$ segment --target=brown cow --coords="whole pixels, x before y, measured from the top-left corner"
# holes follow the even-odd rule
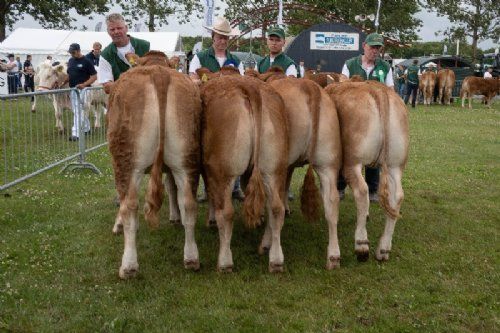
[[[462,100],[462,107],[465,107],[464,103],[466,98],[468,98],[469,105],[469,109],[473,108],[471,102],[474,95],[484,95],[484,98],[488,107],[491,108],[491,104],[492,100],[496,95],[500,93],[500,82],[498,78],[490,78],[486,79],[477,77],[469,76],[464,79],[461,89],[460,96]]]
[[[134,276],[138,269],[136,240],[139,187],[145,170],[151,167],[151,173],[145,207],[145,216],[150,225],[155,227],[159,224],[158,213],[162,203],[162,168],[167,169],[177,188],[176,198],[179,204],[181,219],[185,229],[184,264],[186,268],[199,269],[199,259],[197,246],[194,237],[194,229],[197,212],[197,204],[194,198],[199,176],[200,158],[200,123],[201,103],[198,89],[188,77],[165,67],[166,62],[158,55],[146,57],[141,65],[123,73],[113,86],[109,99],[109,110],[107,114],[109,148],[111,152],[116,186],[120,199],[120,207],[116,218],[114,231],[123,228],[125,243],[121,266],[119,272],[120,278],[128,278]]]
[[[380,240],[376,253],[376,260],[388,260],[392,244],[392,237],[403,197],[401,178],[407,161],[409,140],[409,128],[407,110],[403,102],[393,89],[374,81],[369,81],[362,83],[345,83],[338,85],[331,85],[325,89],[335,103],[339,116],[343,153],[343,174],[354,193],[357,209],[357,225],[355,235],[355,251],[359,260],[367,260],[369,251],[369,245],[366,227],[366,223],[369,211],[369,204],[368,187],[362,175],[362,168],[366,165],[381,165],[381,176],[379,190],[380,204],[385,209],[386,221],[385,230]]]
[[[432,71],[425,71],[421,76],[419,82],[419,89],[423,95],[424,105],[430,105],[432,102],[434,93],[434,89],[436,84],[436,73]]]
[[[321,186],[321,195],[323,200],[325,215],[329,229],[329,242],[327,252],[327,269],[332,269],[340,266],[340,251],[338,243],[337,230],[339,198],[337,187],[337,180],[342,158],[339,124],[335,107],[327,94],[315,83],[309,80],[282,79],[269,83],[283,98],[289,125],[288,143],[289,143],[287,191],[289,187],[294,168],[309,163],[302,191],[301,200],[302,213],[309,220],[318,219],[317,210],[319,206],[319,194],[314,181],[313,168],[319,176]],[[260,247],[260,252],[267,248],[271,237],[268,227]],[[288,202],[285,203],[288,211]]]
[[[272,66],[274,67],[269,68],[266,72],[261,74],[256,70],[252,68],[247,68],[245,71],[245,76],[254,77],[259,79],[265,82],[269,82],[280,79],[287,78],[285,72],[282,68],[277,66]]]
[[[331,72],[317,72],[313,70],[306,70],[304,74],[304,78],[307,79],[311,80],[315,82],[324,88],[325,87],[329,84],[335,82],[342,82],[346,80],[348,78],[344,75],[339,73]]]
[[[253,78],[230,75],[209,80],[202,87],[202,97],[203,103],[202,126],[203,166],[210,203],[214,208],[213,213],[219,230],[220,246],[217,266],[219,271],[232,271],[233,263],[230,247],[232,232],[232,217],[234,212],[231,200],[231,192],[236,178],[242,174],[242,185],[248,184],[245,189],[244,210],[246,225],[252,227],[260,223],[261,213],[264,207],[264,200],[267,195],[268,224],[272,231],[272,237],[269,254],[269,271],[278,272],[283,270],[283,254],[280,242],[280,235],[285,213],[284,204],[288,149],[287,136],[287,124],[282,100],[276,92],[266,84]]]
[[[438,90],[439,91],[438,98],[439,103],[443,104],[450,105],[451,100],[452,96],[452,92],[455,85],[455,74],[453,70],[447,69],[443,69],[438,72],[437,78]]]

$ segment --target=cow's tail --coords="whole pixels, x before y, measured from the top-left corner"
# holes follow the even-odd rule
[[[264,185],[259,163],[259,158],[261,146],[262,124],[262,100],[261,93],[258,86],[253,86],[253,85],[245,89],[245,90],[250,106],[250,112],[253,119],[254,141],[254,146],[252,159],[253,163],[253,167],[252,172],[245,190],[245,197],[243,205],[243,209],[245,217],[245,223],[247,227],[254,228],[261,224],[261,214],[264,208],[265,200],[265,192]]]
[[[162,180],[162,174],[164,162],[164,153],[166,108],[167,106],[167,94],[170,77],[159,65],[157,70],[151,72],[151,81],[155,88],[159,105],[158,104],[159,118],[159,140],[157,149],[153,164],[151,168],[150,178],[146,195],[144,210],[145,218],[151,228],[159,228],[159,211],[162,205],[163,200],[164,188]]]
[[[319,215],[320,202],[321,202],[318,188],[316,184],[313,170],[314,160],[314,155],[316,152],[317,143],[318,139],[319,125],[320,104],[321,98],[321,91],[316,85],[311,83],[306,85],[309,98],[309,109],[312,122],[311,135],[311,144],[309,145],[308,156],[309,165],[306,173],[301,191],[301,211],[306,220],[309,222],[318,221],[320,214]]]
[[[383,94],[379,94],[379,103],[380,107],[379,111],[381,120],[383,135],[381,152],[378,163],[380,164],[381,169],[379,186],[378,190],[379,200],[381,206],[389,217],[395,219],[399,218],[399,211],[390,206],[389,174],[388,170],[389,148],[389,119],[391,115],[391,110],[393,103],[391,103],[389,93],[385,93]]]

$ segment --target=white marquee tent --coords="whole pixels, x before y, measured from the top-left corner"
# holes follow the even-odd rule
[[[6,58],[8,53],[12,53],[16,56],[20,56],[22,64],[26,58],[26,55],[31,54],[33,58],[32,62],[35,67],[46,59],[48,55],[52,56],[54,60],[66,61],[69,57],[68,50],[70,43],[79,43],[84,54],[91,51],[93,43],[97,41],[101,43],[104,47],[110,43],[111,39],[106,32],[83,31],[18,28],[9,35],[0,45],[0,54],[1,58]],[[131,36],[147,40],[151,43],[151,50],[158,50],[164,52],[169,56],[177,55],[181,56],[184,55],[180,34],[177,32],[134,32],[128,31]]]

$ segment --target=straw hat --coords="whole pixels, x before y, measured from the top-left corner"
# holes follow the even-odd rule
[[[212,27],[203,26],[207,29],[221,35],[228,36],[235,36],[240,34],[239,29],[236,28],[232,29],[228,20],[223,17],[216,17],[214,23]]]

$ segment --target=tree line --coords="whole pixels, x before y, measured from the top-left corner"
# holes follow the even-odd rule
[[[403,57],[420,52],[435,51],[442,44],[416,43],[418,31],[423,22],[415,16],[421,10],[434,11],[440,16],[448,18],[452,24],[447,30],[435,32],[443,36],[448,46],[449,53],[452,53],[453,41],[471,39],[470,57],[475,61],[481,52],[477,46],[479,42],[500,36],[500,7],[497,0],[383,0],[380,15],[379,31],[404,43],[413,43],[413,47],[394,51]],[[7,29],[12,28],[13,24],[26,15],[30,15],[45,28],[75,28],[76,19],[67,14],[71,10],[75,10],[77,14],[93,19],[93,15],[107,13],[112,6],[120,6],[128,22],[144,24],[151,32],[174,21],[181,23],[189,22],[193,17],[201,18],[203,14],[203,1],[195,0],[38,0],[5,0],[0,2],[0,42],[5,39]],[[327,13],[347,23],[373,31],[375,27],[373,21],[356,22],[356,16],[362,14],[368,15],[376,12],[378,0],[334,0],[330,1],[318,0],[283,0],[284,4],[297,4],[293,8],[288,6],[283,15],[290,22],[287,28],[289,34],[296,35],[311,25],[325,21],[325,17],[322,13]],[[225,5],[225,16],[231,20],[237,19],[246,26],[266,27],[267,23],[273,21],[277,16],[276,0],[221,0]],[[256,43],[255,48],[262,51],[262,45]],[[242,39],[242,49],[248,48]],[[303,8],[315,8],[314,12]]]

